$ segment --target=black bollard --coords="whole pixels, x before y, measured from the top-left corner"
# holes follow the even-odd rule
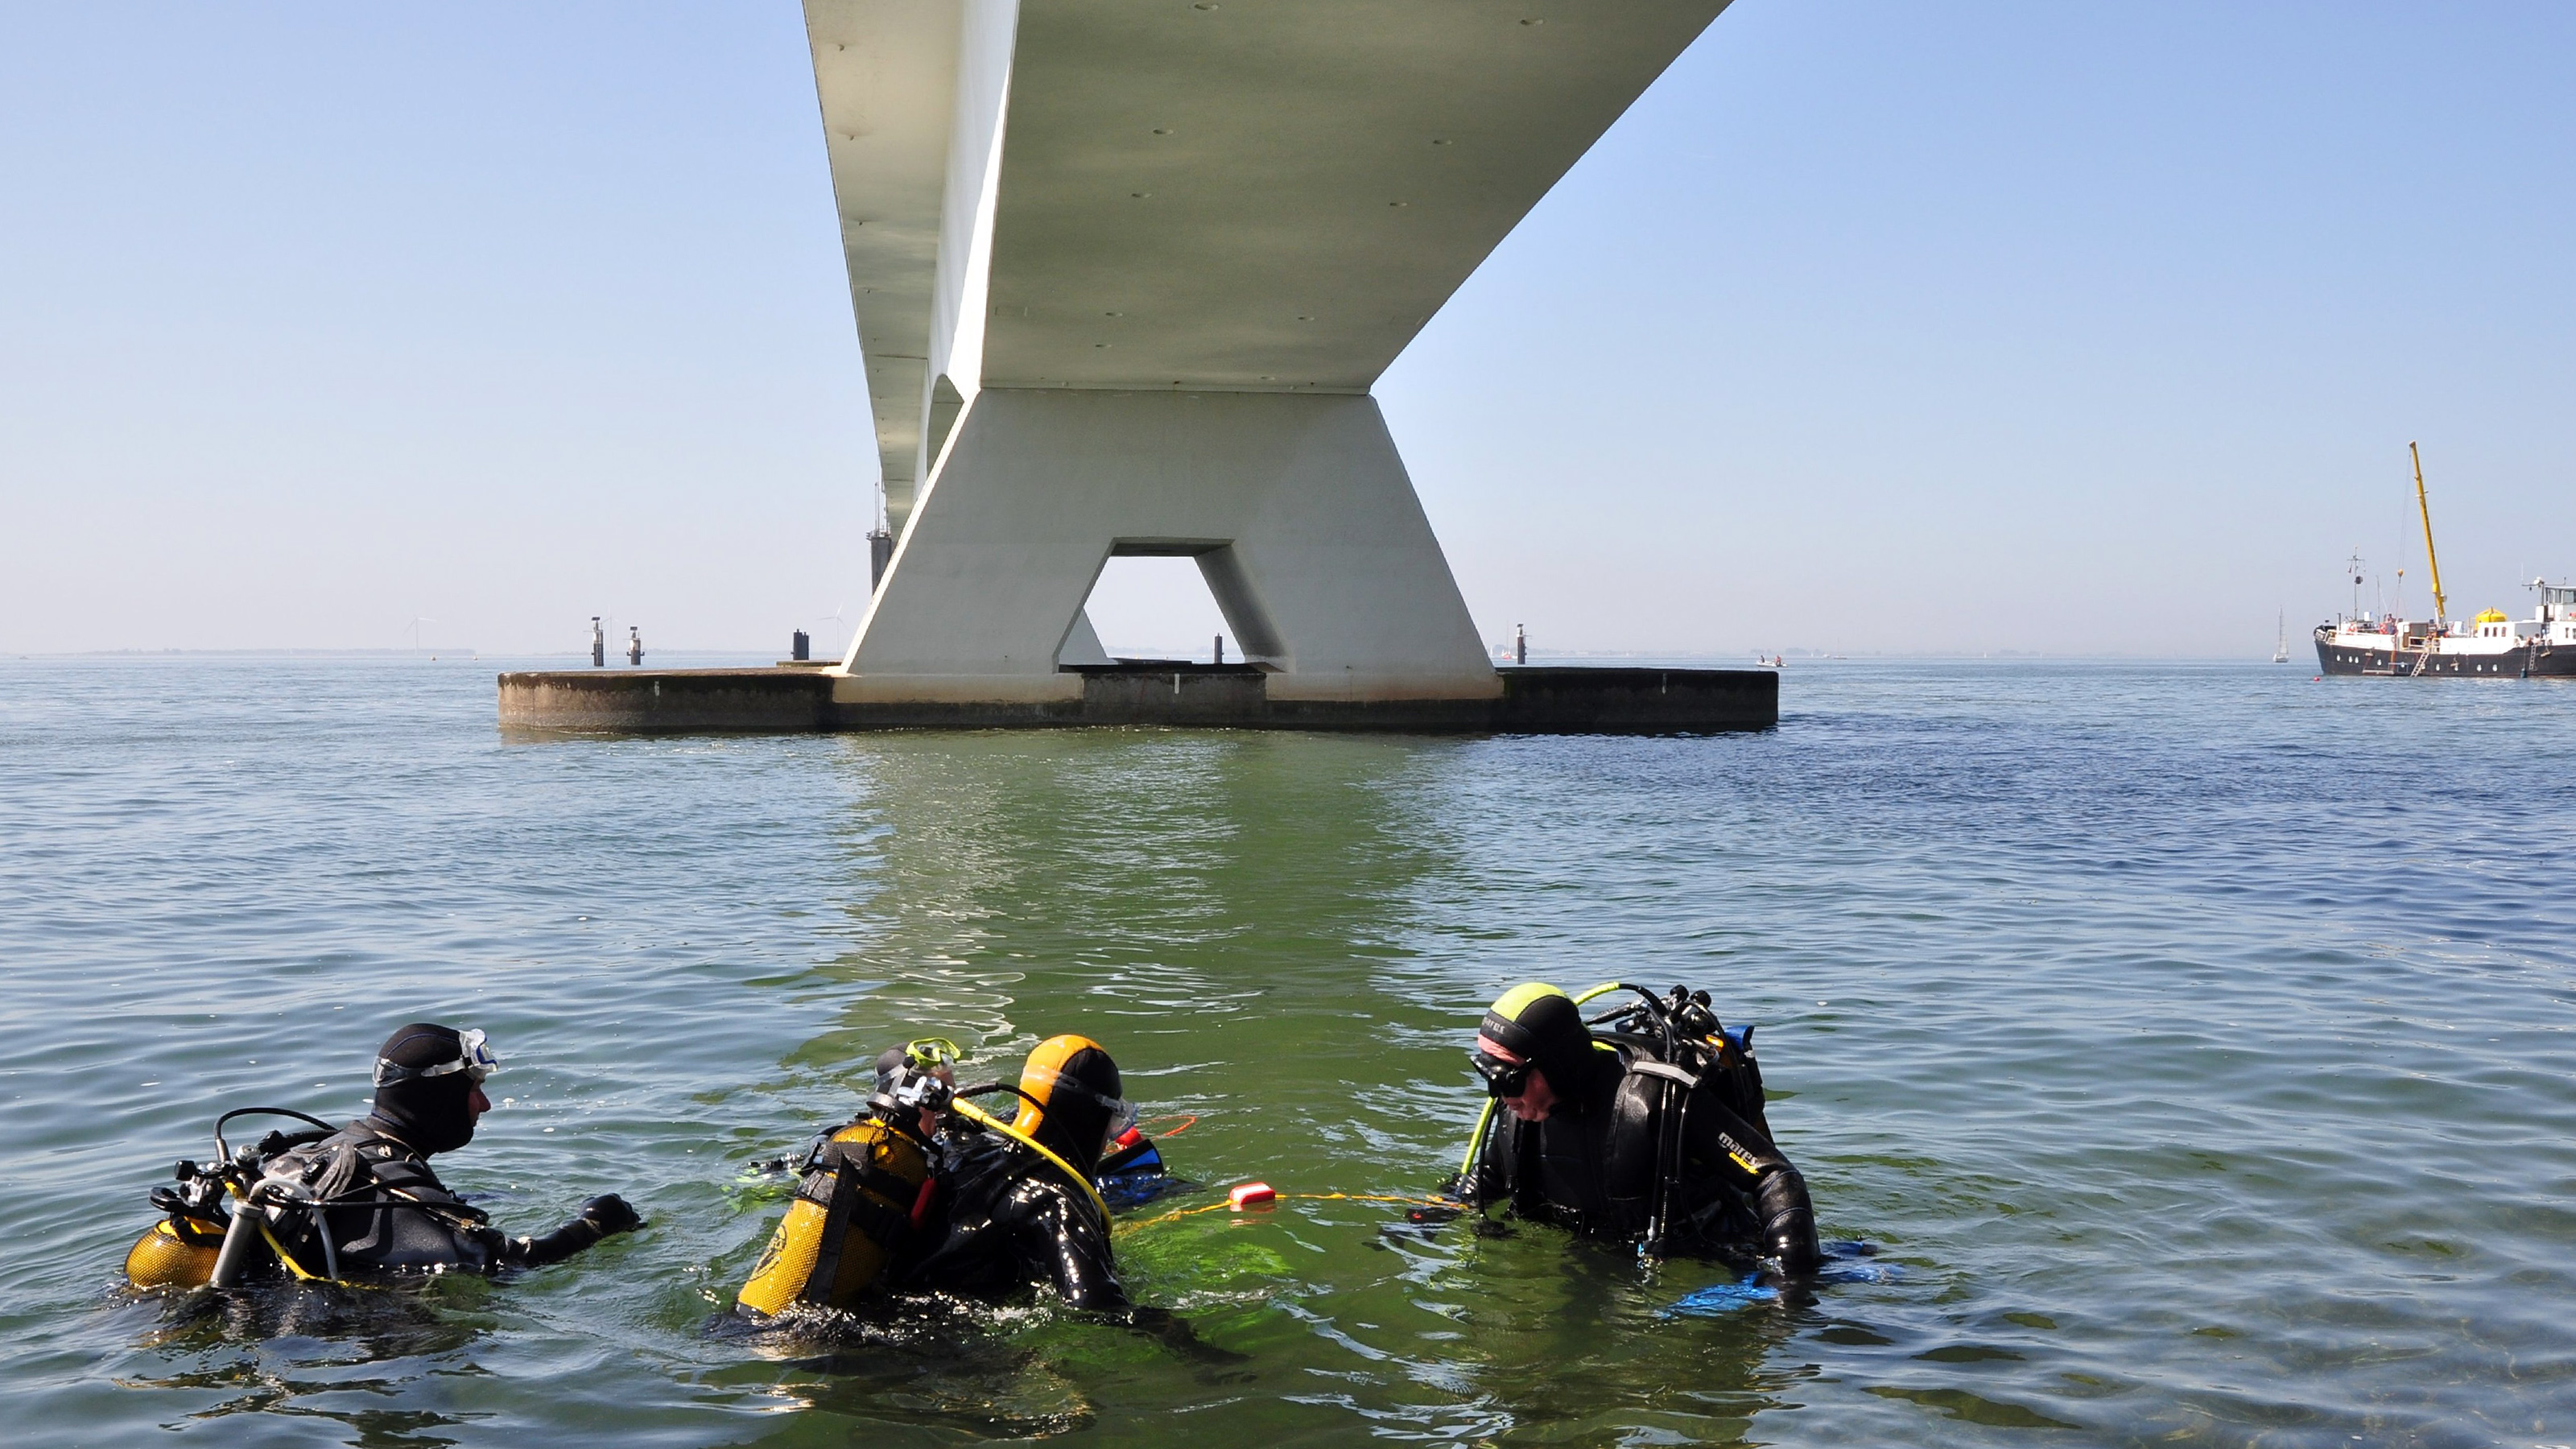
[[[793,632],[791,640],[791,660],[804,663],[810,659],[810,638],[806,631],[799,629]]]
[[[640,626],[631,626],[629,647],[627,653],[628,661],[631,666],[640,666],[644,656],[644,650],[640,638]]]
[[[605,644],[601,616],[593,616],[591,635],[591,663],[594,668],[604,667],[605,653]]]

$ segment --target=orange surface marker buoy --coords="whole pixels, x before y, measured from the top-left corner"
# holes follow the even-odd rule
[[[1247,1182],[1229,1190],[1228,1199],[1233,1210],[1242,1211],[1251,1206],[1268,1206],[1274,1204],[1277,1198],[1276,1191],[1264,1182]]]

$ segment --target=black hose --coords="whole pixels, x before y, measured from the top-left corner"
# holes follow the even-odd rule
[[[1680,1047],[1673,1006],[1646,988],[1629,982],[1617,982],[1616,988],[1633,992],[1642,1000],[1644,1012],[1651,1015],[1662,1037],[1664,1058],[1671,1062]],[[1640,1013],[1642,1007],[1631,1003],[1586,1020],[1586,1026],[1597,1026]]]
[[[236,1118],[255,1115],[279,1116],[295,1119],[327,1132],[339,1130],[333,1124],[297,1110],[269,1107],[251,1107],[228,1111],[216,1119],[213,1134],[221,1163],[229,1165],[232,1153],[223,1135],[223,1127]]]
[[[1013,1084],[999,1081],[976,1086],[956,1089],[951,1095],[958,1098],[993,1094],[999,1092],[1009,1092],[1043,1112],[1047,1105]]]

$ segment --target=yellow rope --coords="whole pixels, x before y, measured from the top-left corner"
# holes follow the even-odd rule
[[[1465,1204],[1452,1200],[1403,1196],[1331,1192],[1327,1193],[1277,1193],[1273,1201],[1338,1201],[1371,1202],[1454,1209],[1463,1209]],[[1235,1205],[1229,1200],[1171,1211],[1153,1218],[1120,1224],[1115,1231],[1122,1234],[1155,1225],[1209,1212],[1231,1208]]]

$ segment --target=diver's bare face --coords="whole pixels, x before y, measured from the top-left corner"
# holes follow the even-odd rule
[[[469,1115],[469,1124],[475,1122],[491,1109],[492,1104],[479,1083],[472,1086],[465,1105]]]
[[[1557,1099],[1543,1071],[1533,1066],[1527,1075],[1521,1094],[1500,1099],[1513,1116],[1525,1121],[1537,1122],[1546,1120]],[[1476,1048],[1495,1058],[1514,1063],[1523,1063],[1526,1058],[1480,1034]]]

